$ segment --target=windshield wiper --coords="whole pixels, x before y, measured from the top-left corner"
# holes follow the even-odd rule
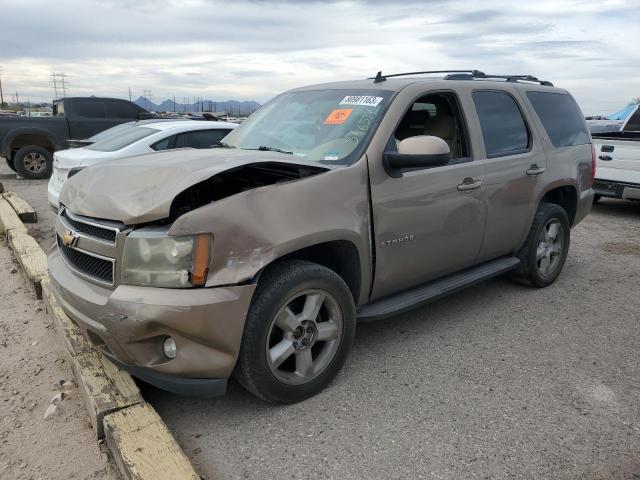
[[[247,149],[245,150],[250,150],[267,151],[276,152],[286,154],[293,155],[293,151],[288,151],[273,147],[267,146],[260,146],[257,148]]]

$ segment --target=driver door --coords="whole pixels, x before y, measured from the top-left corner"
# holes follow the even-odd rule
[[[371,299],[379,298],[426,282],[473,265],[477,259],[482,240],[486,215],[483,167],[472,159],[470,140],[467,135],[466,120],[459,98],[452,92],[426,92],[422,94],[403,91],[405,97],[411,95],[412,99],[396,99],[378,133],[386,136],[386,147],[374,141],[371,146],[378,145],[377,156],[368,151],[371,180],[371,195],[375,258],[374,284]],[[415,134],[439,136],[449,143],[454,158],[446,165],[403,172],[399,178],[392,178],[383,168],[381,155],[383,150],[395,147],[399,141],[398,136],[406,138],[407,133],[405,117],[424,118],[414,113],[417,108],[429,110],[429,114],[424,125],[410,125]]]

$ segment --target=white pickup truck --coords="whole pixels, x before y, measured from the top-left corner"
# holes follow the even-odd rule
[[[593,201],[597,202],[602,197],[607,197],[634,200],[640,200],[640,104],[628,110],[629,114],[623,121],[617,120],[613,121],[599,120],[588,123],[591,129],[597,160],[594,188],[596,194]]]

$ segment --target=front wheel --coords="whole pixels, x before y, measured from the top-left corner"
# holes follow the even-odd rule
[[[53,157],[51,151],[39,146],[32,145],[23,147],[17,151],[13,158],[15,169],[20,175],[27,179],[45,179],[51,176],[53,165]]]
[[[246,319],[242,342],[234,375],[247,390],[263,400],[274,403],[294,403],[313,396],[325,388],[339,372],[351,349],[355,333],[355,305],[349,289],[341,277],[331,270],[320,265],[300,260],[288,260],[275,265],[267,270],[261,277]]]
[[[562,269],[567,257],[570,241],[570,225],[566,211],[558,205],[550,203],[541,203],[535,215],[533,223],[525,243],[518,255],[521,262],[519,266],[514,272],[513,278],[517,281],[538,287],[546,287],[556,280]]]

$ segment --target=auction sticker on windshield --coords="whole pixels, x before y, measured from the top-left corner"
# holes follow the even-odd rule
[[[326,125],[342,125],[347,119],[350,115],[354,109],[335,109],[327,116],[323,123]]]
[[[373,96],[347,96],[338,104],[343,105],[366,106],[377,107],[383,99],[383,97]]]

